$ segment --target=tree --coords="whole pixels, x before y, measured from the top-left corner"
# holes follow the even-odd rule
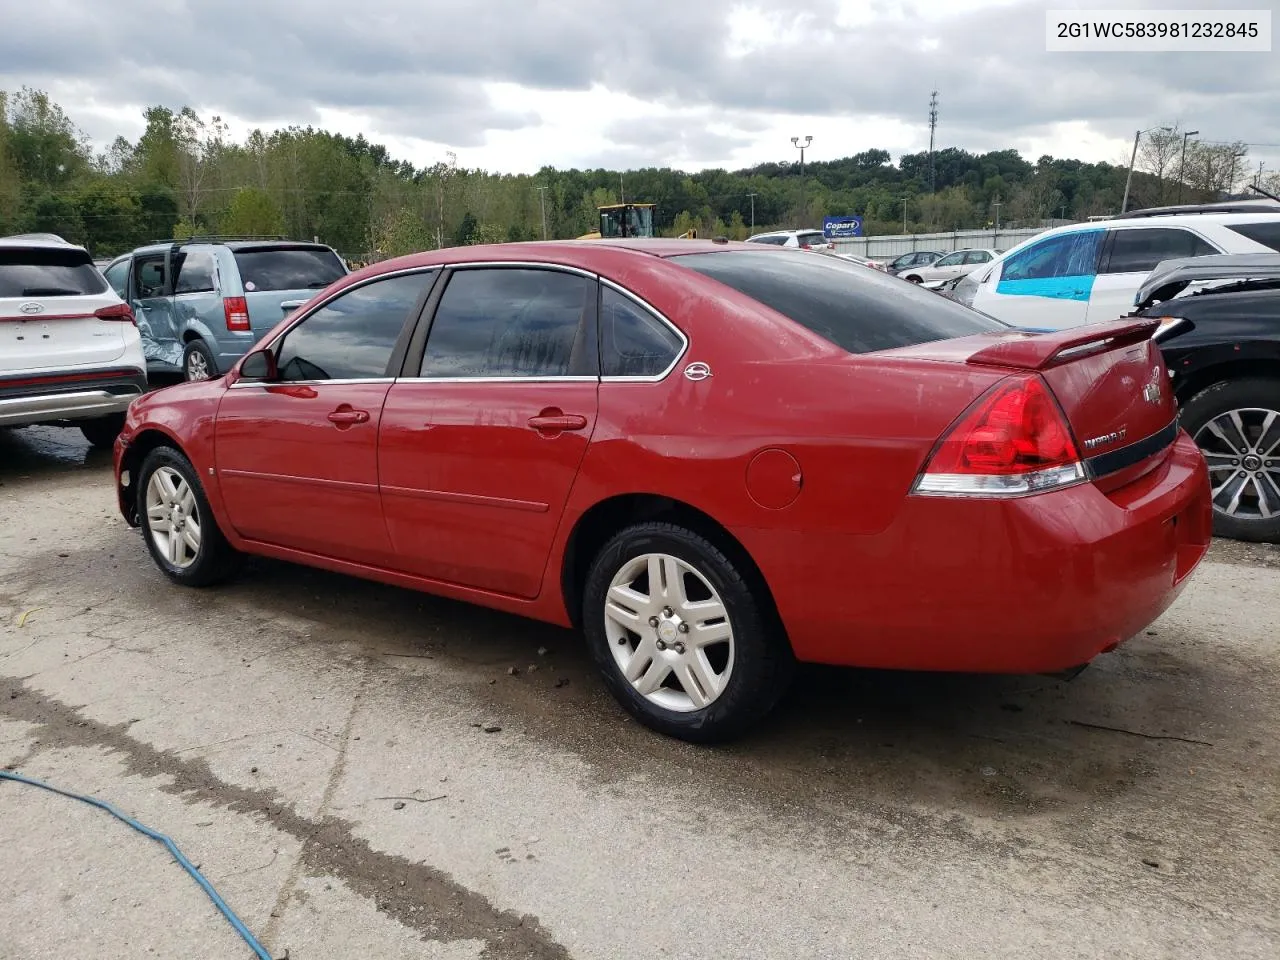
[[[471,212],[467,210],[453,238],[455,245],[467,245],[473,243],[478,225],[477,220]]]
[[[234,195],[221,227],[222,232],[229,235],[246,235],[269,236],[280,235],[283,231],[283,216],[271,197],[265,190],[255,187],[241,187]]]
[[[1141,137],[1139,150],[1138,167],[1156,178],[1157,190],[1156,205],[1166,203],[1166,193],[1165,186],[1166,176],[1174,169],[1182,147],[1182,134],[1179,124],[1171,127],[1162,127],[1145,132]]]
[[[7,151],[22,180],[49,189],[64,187],[86,171],[89,165],[89,151],[85,137],[65,114],[43,91],[23,87],[7,104]]]

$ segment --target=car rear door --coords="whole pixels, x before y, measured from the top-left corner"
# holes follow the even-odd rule
[[[392,555],[378,490],[378,432],[383,406],[411,330],[436,271],[424,270],[379,277],[345,290],[292,325],[274,345],[280,375],[273,381],[238,380],[225,391],[216,417],[215,453],[220,491],[233,529],[248,539],[346,561],[379,566],[390,565]]]
[[[1085,324],[1106,230],[1098,228],[1059,233],[1048,236],[1011,253],[989,270],[983,268],[972,306],[1010,324],[1033,329],[1058,329]]]
[[[387,524],[400,570],[441,581],[523,598],[537,597],[557,527],[596,422],[599,360],[596,322],[598,283],[594,276],[565,267],[463,266],[450,271],[429,324],[415,336],[403,375],[391,388],[382,417],[379,456],[382,495]]]
[[[1110,230],[1103,252],[1100,269],[1092,288],[1086,323],[1103,322],[1117,319],[1130,313],[1134,307],[1134,297],[1142,283],[1158,263],[1165,260],[1216,254],[1219,250],[1191,230],[1178,227],[1117,227]]]

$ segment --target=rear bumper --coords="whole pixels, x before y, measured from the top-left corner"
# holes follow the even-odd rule
[[[0,426],[26,426],[92,419],[124,412],[132,401],[146,392],[147,380],[144,371],[132,368],[114,368],[109,370],[52,372],[0,378]]]
[[[799,536],[743,530],[744,543],[760,564],[800,660],[866,667],[996,673],[1054,672],[1082,665],[1140,632],[1172,604],[1209,547],[1212,520],[1207,469],[1191,438],[1182,431],[1164,462],[1145,476],[1115,491],[1103,492],[1092,484],[1006,501],[910,497],[893,526],[873,537],[815,533]]]

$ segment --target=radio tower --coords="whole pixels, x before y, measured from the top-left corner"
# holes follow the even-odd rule
[[[938,114],[938,93],[935,89],[931,94],[929,120],[930,137],[929,146],[929,161],[930,187],[931,193],[936,192],[936,175],[934,159],[935,136]]]

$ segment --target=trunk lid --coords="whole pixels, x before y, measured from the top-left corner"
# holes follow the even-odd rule
[[[1139,319],[1097,324],[1044,334],[989,334],[937,342],[890,351],[898,355],[981,366],[1016,373],[1035,373],[1044,379],[1062,409],[1095,482],[1108,488],[1129,482],[1158,464],[1176,437],[1176,403],[1162,357],[1151,337],[1158,326],[1157,320]]]
[[[85,366],[110,364],[120,359],[125,351],[124,321],[103,320],[93,315],[96,309],[118,303],[113,296],[88,295],[51,298],[0,298],[0,374],[37,370],[68,369]]]

